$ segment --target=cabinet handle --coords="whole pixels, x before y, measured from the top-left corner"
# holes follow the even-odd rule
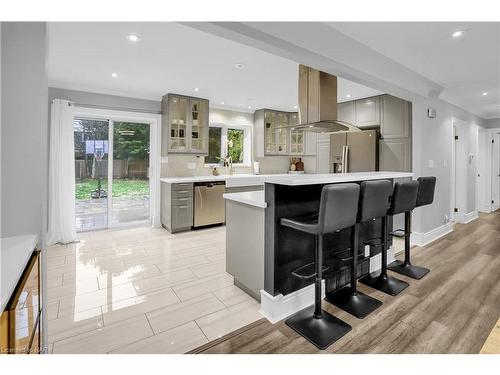
[[[189,199],[187,198],[177,198],[178,201],[186,201]]]
[[[184,206],[178,206],[179,209],[185,209],[189,206],[186,205]]]
[[[178,193],[187,193],[190,191],[186,190],[182,190],[178,191]]]

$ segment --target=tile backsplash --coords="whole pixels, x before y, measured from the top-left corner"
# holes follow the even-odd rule
[[[205,165],[203,156],[187,155],[169,155],[166,162],[162,162],[161,169],[161,177],[203,176],[212,174],[212,167]],[[260,173],[264,174],[287,173],[289,169],[289,156],[268,156],[256,159],[260,164]],[[302,157],[305,167],[305,173],[316,173],[316,157],[312,156]],[[235,174],[253,174],[253,168],[251,167],[235,167]],[[221,174],[227,174],[222,167],[220,169]],[[189,169],[189,166],[195,166],[195,169]]]

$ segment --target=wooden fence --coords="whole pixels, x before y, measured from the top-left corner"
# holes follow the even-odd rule
[[[149,178],[149,160],[136,160],[132,161],[126,160],[113,160],[113,178],[116,179],[122,178],[141,179]],[[75,160],[75,179],[92,178],[92,166],[91,162],[86,168],[85,160]],[[108,170],[108,165],[107,161],[102,161],[99,172],[102,177],[107,176]]]

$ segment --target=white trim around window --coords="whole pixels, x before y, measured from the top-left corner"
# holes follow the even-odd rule
[[[243,150],[243,163],[233,163],[233,166],[238,167],[251,167],[252,163],[251,159],[252,141],[252,130],[250,126],[238,125],[228,125],[220,123],[213,123],[208,126],[211,127],[221,128],[221,157],[225,157],[225,143],[227,139],[227,135],[228,129],[239,129],[244,131]],[[221,165],[218,163],[205,163],[205,166],[211,167]]]

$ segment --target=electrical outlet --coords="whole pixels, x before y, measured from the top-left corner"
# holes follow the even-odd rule
[[[444,224],[447,224],[449,221],[449,216],[448,215],[444,215]]]
[[[370,255],[370,247],[369,245],[365,245],[364,248],[364,255],[365,257],[369,257]]]
[[[430,159],[429,161],[428,159],[428,168],[434,168],[434,160]]]
[[[195,162],[191,162],[187,163],[187,168],[192,170],[195,169],[196,169],[197,165]]]

